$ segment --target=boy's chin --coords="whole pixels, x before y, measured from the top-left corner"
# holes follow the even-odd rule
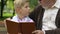
[[[28,15],[25,15],[26,18]]]

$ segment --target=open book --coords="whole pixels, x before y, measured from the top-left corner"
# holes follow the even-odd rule
[[[35,27],[35,23],[33,22],[23,22],[17,23],[12,21],[6,20],[7,30],[8,33],[11,34],[16,34],[20,33],[25,34],[32,34],[32,30],[33,32],[36,28]]]

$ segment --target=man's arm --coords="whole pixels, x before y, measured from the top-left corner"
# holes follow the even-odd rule
[[[38,15],[40,11],[41,6],[39,5],[35,7],[33,11],[29,14],[29,17],[35,21],[38,21],[36,20]]]
[[[58,28],[54,30],[49,30],[45,31],[46,33],[47,34],[60,34],[60,28]]]

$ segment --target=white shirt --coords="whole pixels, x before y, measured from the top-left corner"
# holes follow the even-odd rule
[[[18,23],[21,22],[33,22],[33,20],[28,17],[28,16],[22,19],[22,20],[18,18],[17,14],[16,16],[14,16],[11,20],[11,21],[18,22]]]
[[[55,21],[58,11],[60,7],[60,4],[59,4],[60,3],[60,0],[57,0],[56,3],[52,7],[54,7],[54,8],[51,8],[51,9],[45,9],[44,16],[43,16],[43,20],[42,21],[43,22],[42,30],[44,31],[44,30],[53,30],[53,29],[56,29],[57,28],[55,24]],[[55,6],[55,7],[54,6]]]

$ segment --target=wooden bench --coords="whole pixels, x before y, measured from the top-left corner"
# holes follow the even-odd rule
[[[4,27],[4,25],[3,21],[0,21],[0,27]]]

